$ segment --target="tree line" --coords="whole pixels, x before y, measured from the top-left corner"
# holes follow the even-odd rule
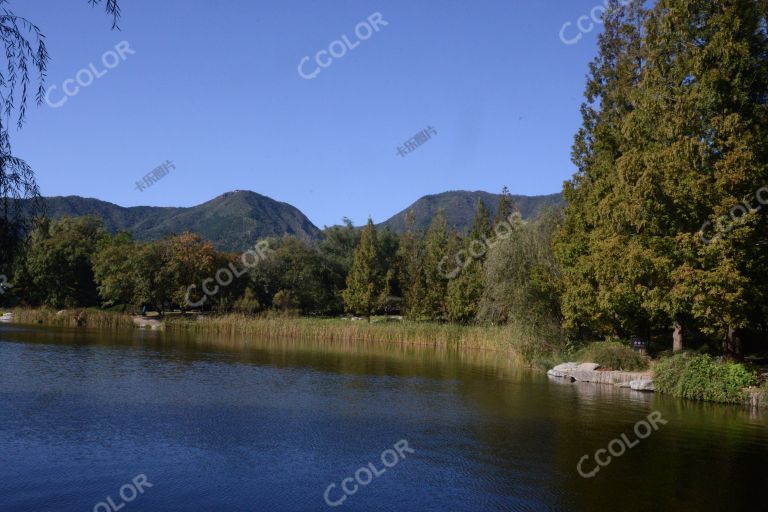
[[[332,316],[346,313],[368,317],[375,315],[401,315],[414,319],[470,323],[479,321],[497,323],[506,321],[513,304],[540,302],[556,315],[558,297],[552,295],[555,265],[550,246],[559,219],[555,211],[533,222],[524,222],[515,210],[506,188],[494,217],[483,202],[478,202],[472,229],[463,233],[449,225],[441,211],[426,231],[418,229],[410,212],[407,217],[407,231],[399,235],[388,229],[377,229],[371,220],[360,230],[347,219],[345,225],[326,228],[318,242],[289,236],[268,238],[260,243],[266,250],[263,258],[250,258],[251,264],[243,266],[243,255],[217,251],[213,244],[192,233],[169,236],[159,241],[135,241],[129,233],[108,234],[97,217],[38,218],[26,236],[12,270],[11,286],[1,298],[5,303],[60,308],[93,307],[117,307],[134,312],[144,307],[161,312],[176,308],[257,313],[271,310],[311,316]]]

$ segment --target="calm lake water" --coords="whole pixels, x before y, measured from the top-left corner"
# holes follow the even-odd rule
[[[696,403],[608,387],[562,384],[536,372],[516,367],[495,354],[449,352],[393,346],[331,346],[307,342],[268,343],[250,339],[242,350],[237,339],[217,344],[155,332],[112,334],[70,329],[0,326],[0,512],[75,511],[347,511],[680,510],[758,510],[765,501],[768,453],[768,417],[739,408]],[[581,468],[586,473],[595,469],[594,453],[622,435],[634,446],[587,479],[576,471],[581,457],[590,455]],[[666,422],[638,444],[634,426],[656,410]]]

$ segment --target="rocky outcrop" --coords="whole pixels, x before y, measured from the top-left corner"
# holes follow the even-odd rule
[[[768,408],[768,392],[758,388],[750,388],[746,390],[747,400],[750,406],[754,408]]]
[[[631,372],[607,370],[601,370],[599,364],[593,363],[584,363],[568,362],[556,366],[546,373],[553,378],[562,378],[577,382],[587,382],[612,385],[645,391],[653,391],[652,372]]]
[[[648,379],[639,379],[637,380],[630,381],[629,386],[632,390],[641,391],[654,392],[654,385],[652,380]]]
[[[552,377],[561,378],[571,378],[571,372],[577,369],[580,363],[563,363],[556,366],[552,369],[548,370],[547,374]]]

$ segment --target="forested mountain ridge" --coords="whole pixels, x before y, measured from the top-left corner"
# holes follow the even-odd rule
[[[200,205],[189,207],[164,207],[144,206],[124,207],[98,199],[75,196],[44,197],[43,202],[46,215],[55,219],[70,216],[94,215],[101,218],[108,232],[128,231],[138,240],[157,240],[167,235],[191,231],[214,243],[217,249],[227,251],[242,251],[263,237],[290,235],[311,240],[319,240],[321,231],[296,207],[251,191],[238,190],[228,192]],[[452,191],[422,197],[406,209],[381,224],[399,233],[405,230],[405,212],[414,210],[416,224],[426,230],[437,213],[442,209],[449,224],[463,231],[471,225],[478,199],[482,200],[491,211],[496,211],[500,195],[485,192]],[[544,196],[512,196],[523,218],[531,218],[548,206],[563,206],[561,193]]]
[[[482,191],[448,191],[442,193],[424,196],[405,209],[382,223],[378,227],[388,227],[399,234],[405,231],[405,218],[408,211],[413,211],[415,224],[420,228],[426,230],[430,225],[438,211],[442,210],[449,225],[460,231],[466,231],[471,227],[476,210],[477,202],[482,201],[491,212],[495,212],[498,207],[501,195]],[[534,218],[545,209],[552,207],[560,208],[564,206],[562,194],[555,194],[536,196],[511,195],[513,206],[520,212],[522,219]]]
[[[146,206],[124,207],[96,199],[73,196],[44,198],[43,202],[45,214],[55,219],[67,216],[95,215],[103,220],[105,228],[111,232],[128,231],[138,240],[157,240],[167,235],[191,231],[214,243],[217,249],[227,251],[241,251],[260,239],[269,236],[293,235],[300,238],[317,239],[321,232],[303,213],[293,206],[250,191],[228,192],[202,204],[190,207],[152,207]]]

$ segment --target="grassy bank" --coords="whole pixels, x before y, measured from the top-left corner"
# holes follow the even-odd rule
[[[500,327],[462,326],[460,325],[402,321],[355,321],[338,319],[290,318],[265,318],[234,314],[204,317],[198,319],[178,317],[166,319],[165,330],[169,332],[179,331],[206,334],[220,334],[225,336],[240,335],[254,336],[264,339],[310,339],[332,342],[368,342],[395,343],[473,349],[505,349],[510,347],[504,340],[505,329]]]
[[[330,343],[358,344],[369,343],[394,344],[464,350],[502,351],[522,364],[548,368],[564,357],[565,349],[558,331],[528,324],[499,326],[483,325],[466,325],[429,322],[376,320],[372,322],[335,318],[279,317],[265,317],[234,314],[202,316],[170,314],[156,320],[162,320],[164,330],[171,333],[198,334],[212,338],[253,337],[266,340],[289,340],[296,339]],[[56,326],[125,329],[137,328],[130,315],[96,310],[69,310],[60,312],[50,309],[19,309],[13,309],[15,323]]]
[[[467,350],[503,351],[521,364],[544,368],[548,368],[567,351],[559,329],[532,324],[495,326],[489,325],[465,325],[431,322],[401,321],[355,321],[336,318],[274,318],[230,314],[195,319],[174,317],[166,320],[165,331],[180,331],[228,336],[237,335],[254,336],[268,340],[309,339],[323,342],[344,343],[387,343]]]
[[[103,311],[96,309],[82,309],[58,311],[46,308],[35,309],[29,308],[16,308],[12,310],[14,323],[31,324],[40,324],[49,326],[72,327],[87,327],[107,329],[134,329],[134,324],[130,315],[120,313]]]

